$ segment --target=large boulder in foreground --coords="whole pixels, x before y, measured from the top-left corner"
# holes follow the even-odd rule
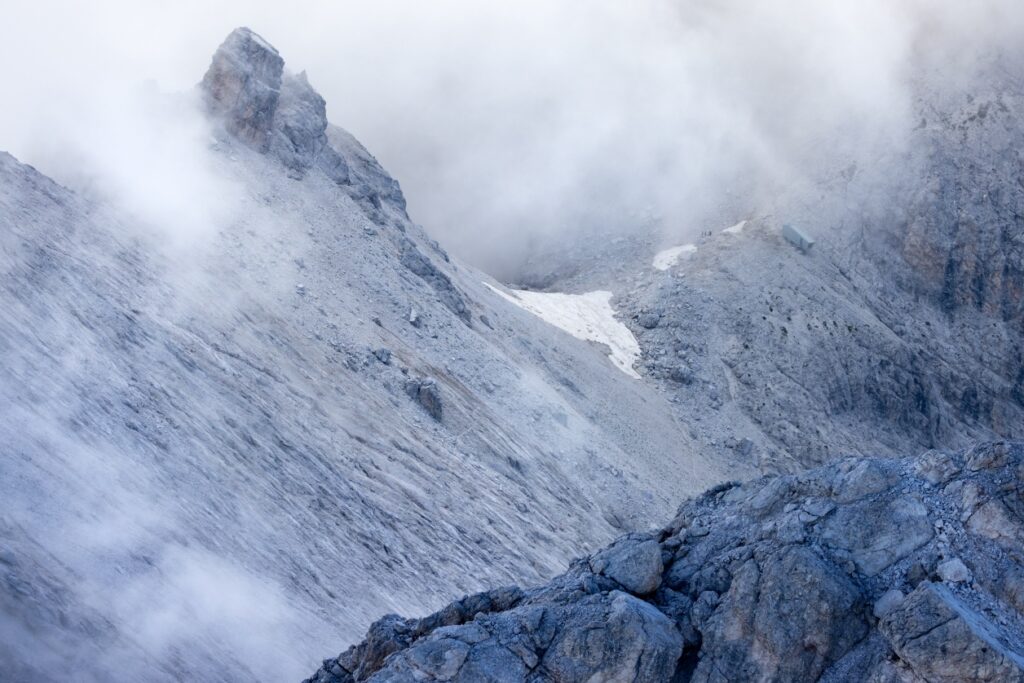
[[[587,682],[649,681],[719,683],[740,681],[905,682],[1024,681],[1024,552],[1011,541],[1024,537],[1024,443],[997,442],[956,453],[929,452],[913,460],[850,459],[801,474],[720,486],[683,505],[670,525],[649,534],[631,534],[572,566],[546,586],[527,590],[507,588],[467,597],[422,620],[387,616],[372,627],[366,640],[324,664],[309,681],[319,683],[424,681]]]
[[[1018,648],[1006,642],[1005,629],[991,619],[984,608],[969,604],[946,585],[923,582],[900,604],[883,617],[880,628],[899,657],[904,660],[925,680],[937,683],[954,683],[962,681],[1024,682],[1024,657]]]

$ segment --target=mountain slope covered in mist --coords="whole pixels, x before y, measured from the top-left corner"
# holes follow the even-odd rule
[[[939,483],[913,463],[869,460],[826,465],[847,455],[895,456],[1023,435],[1024,397],[1023,90],[1013,63],[994,61],[960,88],[919,73],[911,142],[863,165],[846,139],[785,194],[725,197],[704,224],[675,232],[651,219],[624,236],[601,226],[532,260],[504,285],[449,256],[416,222],[398,183],[352,135],[328,122],[325,99],[268,42],[248,29],[236,29],[218,49],[197,90],[207,174],[183,196],[153,182],[136,185],[157,197],[133,202],[85,184],[64,186],[7,154],[0,155],[0,399],[0,664],[14,680],[46,679],[58,669],[84,680],[289,680],[308,674],[323,655],[357,639],[383,613],[427,614],[461,595],[497,585],[547,581],[574,557],[669,515],[679,500],[722,482],[827,463],[814,473],[714,489],[657,538],[629,537],[644,548],[621,576],[606,574],[615,557],[588,561],[540,592],[491,591],[420,621],[385,620],[363,645],[324,666],[321,679],[362,680],[374,673],[474,679],[474,648],[517,647],[503,674],[535,675],[561,625],[617,619],[656,644],[619,638],[607,659],[634,664],[634,679],[701,672],[706,681],[814,672],[840,680],[839,661],[894,681],[882,659],[901,674],[918,668],[896,629],[888,633],[867,614],[883,589],[898,587],[913,605],[947,615],[972,648],[986,638],[974,615],[994,595],[997,618],[1020,600],[992,586],[1020,568],[988,556],[974,536],[1019,545],[1014,488],[1019,446],[980,448],[991,457],[924,455]],[[761,572],[782,579],[790,568],[827,587],[842,620],[824,625],[829,639],[797,653],[800,636],[742,610]],[[901,537],[867,509],[876,502],[905,514],[922,542],[893,560],[884,582],[863,569]],[[929,589],[925,581],[951,551],[963,553],[982,586]],[[587,644],[569,637],[543,666],[586,678]],[[632,571],[645,561],[676,595],[655,595]],[[782,237],[782,225],[794,224],[818,242],[804,253]],[[191,105],[191,98],[160,96],[160,116]],[[1015,621],[999,645],[1016,654],[1022,641]],[[980,520],[965,531],[953,507]],[[953,531],[925,526],[932,513]],[[897,502],[905,492],[925,507]],[[779,596],[793,587],[771,579]]]
[[[1018,75],[1024,60],[1012,52],[995,52],[960,83],[920,68],[911,71],[916,118],[902,135],[907,142],[860,165],[838,153],[822,168],[807,168],[804,183],[771,200],[745,197],[726,202],[694,237],[665,242],[671,226],[638,223],[633,236],[577,242],[539,257],[519,273],[520,280],[551,291],[611,290],[618,315],[627,320],[641,347],[640,373],[660,386],[676,407],[676,415],[696,432],[705,450],[771,469],[796,470],[848,453],[896,455],[925,448],[960,448],[978,439],[1024,437],[1024,159],[1024,85]],[[782,236],[789,223],[817,240],[805,254]]]
[[[1024,331],[1024,164],[1021,160],[1023,95],[1017,61],[998,53],[960,91],[922,71],[914,77],[920,122],[906,133],[911,143],[862,169],[836,154],[831,168],[813,170],[811,185],[759,204],[746,198],[731,205],[691,243],[666,245],[637,226],[637,235],[573,243],[544,254],[517,274],[532,286],[529,301],[604,289],[639,341],[641,377],[663,390],[696,439],[721,458],[797,473],[720,486],[684,504],[670,526],[647,534],[633,534],[571,564],[567,573],[538,588],[505,587],[466,597],[423,619],[384,616],[355,646],[326,661],[309,681],[692,681],[1024,681],[1024,644],[1021,602],[1021,444],[1000,442],[960,447],[994,436],[1020,437],[1024,418],[1022,335]],[[785,238],[789,223],[817,241],[810,249]],[[888,458],[932,448],[917,459]],[[873,457],[836,460],[849,452]]]
[[[136,217],[115,204],[69,190],[9,156],[0,158],[1,421],[1,561],[0,660],[15,679],[37,678],[56,668],[74,670],[78,679],[295,679],[340,638],[354,639],[383,610],[425,611],[488,582],[548,577],[576,552],[669,509],[679,489],[695,492],[726,475],[697,455],[662,397],[613,366],[601,351],[516,308],[484,286],[485,274],[455,263],[408,218],[399,186],[351,136],[326,122],[324,102],[303,77],[286,72],[277,51],[253,33],[238,29],[218,51],[200,89],[212,119],[214,173],[240,189],[239,206],[199,244],[168,244],[135,225]]]

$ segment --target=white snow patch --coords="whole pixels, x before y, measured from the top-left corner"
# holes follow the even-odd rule
[[[511,290],[507,293],[485,282],[487,287],[512,303],[580,339],[597,342],[609,346],[609,358],[613,364],[629,376],[639,379],[640,375],[632,368],[640,355],[640,347],[632,332],[622,323],[615,318],[615,312],[610,303],[612,292],[599,290],[583,294],[551,293],[520,290]]]
[[[698,250],[695,244],[686,244],[661,251],[656,254],[651,265],[656,269],[662,271],[667,270],[676,264],[683,255],[690,256]]]
[[[722,233],[727,234],[740,234],[744,228],[748,221],[744,220],[736,224],[722,230]]]

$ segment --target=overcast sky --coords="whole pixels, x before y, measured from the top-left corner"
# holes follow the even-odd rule
[[[0,30],[0,66],[5,92],[0,118],[0,147],[59,175],[74,158],[91,160],[90,173],[121,175],[151,129],[143,119],[155,114],[127,102],[123,93],[149,79],[164,91],[188,90],[200,79],[216,46],[234,26],[247,25],[275,44],[292,70],[305,70],[327,101],[330,120],[352,131],[404,185],[413,217],[455,253],[493,269],[506,255],[598,223],[628,226],[648,212],[662,217],[667,232],[683,235],[706,228],[726,189],[750,194],[796,185],[826,157],[845,154],[868,157],[874,149],[890,146],[908,124],[910,98],[907,69],[924,43],[937,52],[940,68],[950,71],[989,47],[1021,40],[1021,2],[1005,0],[862,0],[854,3],[813,0],[519,0],[512,2],[385,0],[370,2],[65,0],[6,0]],[[140,185],[134,165],[122,195],[167,193],[166,205],[199,193],[195,173],[176,145],[155,149],[176,160]],[[178,128],[202,138],[188,121]]]

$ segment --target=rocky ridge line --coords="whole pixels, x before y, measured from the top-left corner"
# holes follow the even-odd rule
[[[284,60],[270,43],[248,28],[240,27],[231,32],[215,53],[200,87],[208,112],[221,123],[228,134],[259,152],[276,158],[287,170],[291,179],[300,180],[313,170],[318,170],[358,202],[376,224],[395,227],[402,264],[430,285],[444,304],[466,324],[471,324],[471,313],[464,294],[457,289],[449,276],[421,251],[415,242],[404,234],[409,220],[405,200],[398,182],[389,176],[372,155],[351,135],[327,121],[325,100],[310,84],[304,71],[296,75],[286,71]],[[438,247],[432,245],[447,263],[449,257]]]
[[[324,664],[306,683],[429,681],[689,681],[705,683],[748,680],[901,683],[1024,680],[1024,556],[1019,552],[1024,535],[1024,443],[993,442],[955,453],[931,451],[911,460],[849,459],[800,474],[720,486],[682,505],[672,523],[653,533],[627,535],[592,556],[575,561],[565,574],[536,589],[504,588],[466,597],[421,620],[389,615],[372,625],[365,640]]]

